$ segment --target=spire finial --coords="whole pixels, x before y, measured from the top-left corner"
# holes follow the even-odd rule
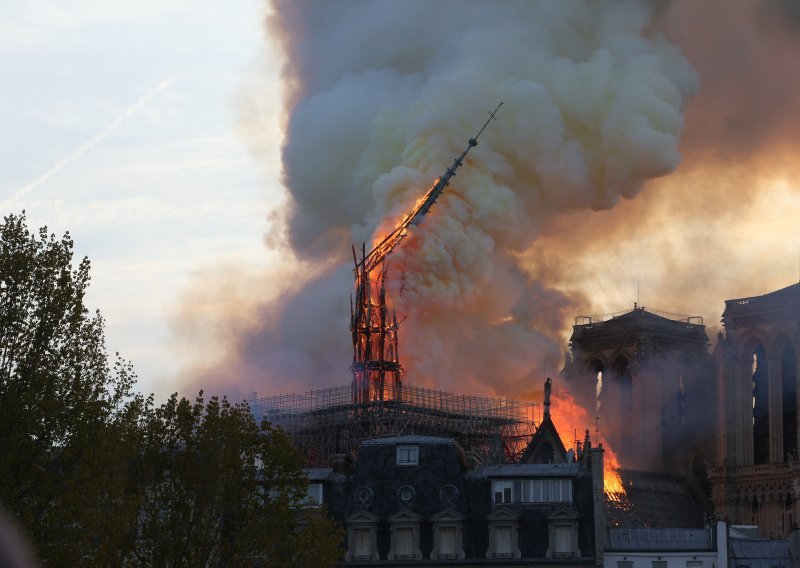
[[[548,377],[545,382],[544,389],[544,418],[546,419],[550,418],[550,398],[552,386],[552,380]]]

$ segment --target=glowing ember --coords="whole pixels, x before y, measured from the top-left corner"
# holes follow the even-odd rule
[[[562,439],[567,447],[571,445],[575,446],[577,441],[583,441],[585,429],[589,429],[592,436],[591,427],[594,422],[584,408],[576,403],[572,396],[562,387],[555,384],[551,401],[551,413],[552,419]],[[620,464],[616,454],[604,440],[604,488],[607,498],[617,501],[624,497],[625,491],[619,473]],[[593,439],[592,442],[595,446],[601,440]]]

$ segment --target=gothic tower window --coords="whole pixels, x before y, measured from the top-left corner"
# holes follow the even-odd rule
[[[752,357],[752,389],[753,403],[752,407],[753,448],[754,464],[765,464],[769,462],[769,413],[768,390],[768,372],[766,352],[759,344],[754,351]]]
[[[796,358],[794,348],[787,342],[781,353],[781,376],[783,407],[782,411],[783,417],[783,452],[781,456],[785,458],[788,454],[796,457],[798,448],[797,427],[797,397],[796,374]]]
[[[613,366],[614,377],[617,383],[619,407],[618,408],[619,417],[629,416],[629,413],[633,411],[633,389],[632,378],[629,367],[629,362],[627,358],[620,356],[614,361]],[[623,427],[626,421],[620,417],[621,422],[618,425],[621,432],[621,441],[624,447],[630,448],[634,440],[633,428]]]
[[[603,362],[598,359],[596,359],[592,362],[591,367],[595,375],[595,390],[596,412],[600,411],[602,406],[603,384],[603,375],[605,368]]]

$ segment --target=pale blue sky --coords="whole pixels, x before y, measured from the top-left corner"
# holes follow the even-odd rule
[[[88,255],[93,264],[89,307],[100,309],[107,320],[107,348],[133,361],[140,378],[140,390],[163,396],[177,388],[172,379],[178,367],[187,363],[175,357],[168,322],[192,275],[221,261],[264,266],[271,260],[262,242],[268,210],[279,202],[282,192],[278,182],[279,108],[278,74],[263,37],[264,5],[257,0],[240,0],[228,3],[183,0],[126,2],[121,0],[5,0],[0,7],[0,70],[4,86],[0,91],[0,201],[3,215],[26,209],[30,228],[46,224],[53,233],[71,232],[79,256]],[[275,98],[275,163],[257,165],[236,130],[241,86],[257,77],[264,96]]]

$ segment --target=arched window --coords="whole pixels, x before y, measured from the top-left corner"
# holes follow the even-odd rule
[[[602,405],[603,383],[603,373],[605,369],[603,362],[596,358],[591,364],[591,368],[594,374],[596,386],[595,390],[596,412],[600,412]]]
[[[792,346],[787,343],[781,351],[780,370],[782,390],[783,440],[783,450],[782,457],[785,458],[789,454],[796,458],[798,449],[797,424],[796,354]]]
[[[768,366],[766,354],[764,348],[759,345],[754,350],[752,357],[752,400],[753,455],[755,464],[764,464],[769,462],[769,415],[768,392]]]
[[[612,367],[614,379],[618,385],[619,399],[619,408],[620,416],[629,416],[633,409],[633,390],[632,379],[629,367],[629,362],[627,358],[620,356],[614,362]],[[621,431],[621,441],[626,447],[630,447],[634,439],[634,435],[633,428],[625,427],[620,423]]]

